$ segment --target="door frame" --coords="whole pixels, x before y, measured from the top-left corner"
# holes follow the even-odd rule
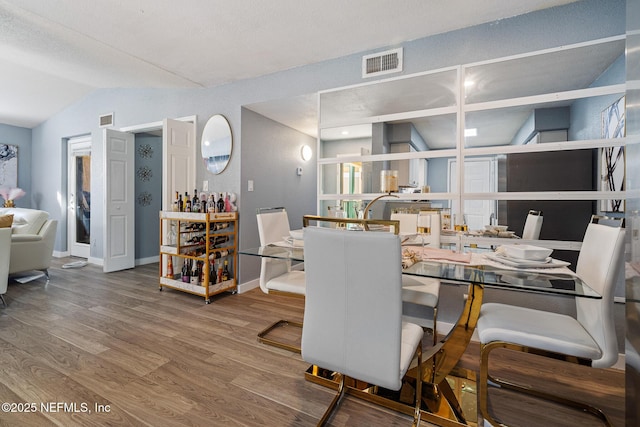
[[[75,202],[76,172],[75,154],[88,152],[91,156],[92,144],[92,138],[91,134],[80,136],[67,139],[67,246],[69,255],[89,259],[90,253],[91,242],[86,244],[76,242],[76,206]],[[91,227],[90,225],[89,234],[91,240]]]

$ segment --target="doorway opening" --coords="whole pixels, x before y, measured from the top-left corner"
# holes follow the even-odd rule
[[[67,227],[67,236],[69,252],[71,256],[79,257],[88,259],[90,255],[91,235],[90,227],[91,217],[91,136],[81,137],[68,139],[68,155],[67,196],[68,204]]]

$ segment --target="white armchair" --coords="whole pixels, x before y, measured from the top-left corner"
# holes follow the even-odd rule
[[[1,208],[0,215],[13,214],[13,222],[10,246],[10,253],[9,274],[35,270],[42,270],[49,280],[48,268],[51,264],[57,226],[57,221],[49,219],[49,215],[46,211],[21,208]]]

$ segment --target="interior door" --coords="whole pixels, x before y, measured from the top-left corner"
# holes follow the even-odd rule
[[[91,208],[91,136],[84,136],[70,139],[68,143],[68,175],[67,180],[68,184],[67,193],[67,245],[70,255],[89,259],[91,238],[90,230]]]
[[[175,120],[171,119],[164,119],[163,124],[163,185],[162,210],[171,210],[171,205],[175,197],[175,192],[183,193],[187,191],[190,193],[197,188],[196,181],[196,162],[197,156],[196,135],[196,128],[195,123]]]
[[[104,192],[105,196],[104,243],[104,272],[111,272],[135,267],[135,233],[134,166],[134,134],[105,129],[103,134],[105,185]]]
[[[486,193],[496,191],[496,184],[494,160],[490,158],[478,158],[464,161],[464,184],[463,189],[464,193]],[[493,201],[489,200],[465,200],[463,213],[465,222],[470,230],[479,230],[484,228],[484,225],[490,224],[491,215],[495,213],[495,205]],[[452,160],[449,166],[449,183],[450,187],[449,191],[456,191],[458,177],[457,162]],[[452,204],[452,211],[454,215],[460,215],[458,201],[454,200]],[[462,223],[464,218],[456,218],[456,224]]]

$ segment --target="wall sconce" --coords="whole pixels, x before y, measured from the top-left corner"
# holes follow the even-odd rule
[[[311,159],[312,155],[312,151],[311,147],[307,145],[303,145],[301,148],[301,156],[304,161],[307,161]]]

